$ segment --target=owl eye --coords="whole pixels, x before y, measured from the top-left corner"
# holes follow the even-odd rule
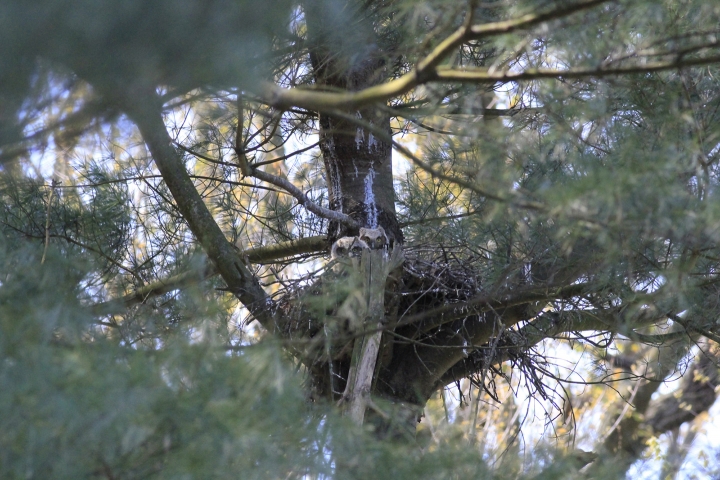
[[[338,254],[342,254],[346,253],[346,248],[344,247],[338,247],[336,250]]]
[[[375,243],[378,245],[382,245],[383,243],[383,239],[379,237],[377,238]]]
[[[352,253],[358,253],[362,251],[362,248],[358,246],[353,246],[352,249]]]

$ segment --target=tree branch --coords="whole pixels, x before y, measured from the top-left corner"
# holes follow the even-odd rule
[[[676,371],[678,364],[686,354],[696,337],[672,345],[668,348],[654,349],[654,357],[650,363],[646,379],[641,380],[636,385],[630,406],[625,398],[619,399],[607,419],[607,423],[613,422],[608,432],[604,434],[604,439],[601,449],[611,454],[618,464],[626,469],[641,455],[646,446],[645,442],[651,430],[642,431],[645,424],[644,417],[651,403],[651,398],[666,378]],[[601,465],[596,465],[591,468],[598,469]]]
[[[311,201],[301,190],[286,179],[260,170],[256,168],[249,168],[248,175],[276,186],[283,189],[296,199],[300,205],[304,206],[309,211],[321,217],[339,222],[353,228],[359,228],[359,224],[349,216],[343,213],[325,208]]]
[[[486,350],[485,345],[479,346],[478,342],[468,348],[477,348],[474,352],[460,360],[443,374],[435,385],[436,390],[456,380],[476,373],[487,364],[499,365],[511,359],[520,356],[545,339],[556,337],[564,333],[588,331],[619,333],[627,323],[627,319],[617,315],[617,311],[574,310],[565,312],[544,312],[531,322],[516,330],[508,330],[503,340],[496,346],[493,358],[486,358]],[[687,334],[678,335],[674,332],[669,334],[652,336],[653,343],[667,345],[687,338]],[[664,317],[650,313],[644,314],[635,322],[636,328],[656,323]]]
[[[172,142],[162,118],[160,99],[153,93],[148,93],[147,97],[140,95],[134,95],[123,102],[123,108],[137,126],[181,213],[211,261],[227,284],[228,288],[268,330],[275,331],[276,320],[271,311],[272,302],[257,280],[244,264],[242,258],[235,248],[227,239],[215,221],[186,171],[182,158],[172,146]]]
[[[587,9],[593,8],[605,3],[609,3],[610,0],[591,0],[572,4],[572,3],[550,11],[538,14],[527,14],[517,19],[492,23],[481,25],[471,26],[468,35],[468,39],[478,39],[500,34],[506,34],[540,24],[546,22],[559,19]]]
[[[249,176],[266,182],[281,188],[287,192],[309,211],[323,218],[330,219],[349,226],[352,228],[359,228],[359,224],[349,216],[343,213],[325,208],[313,202],[298,188],[285,178],[260,170],[255,166],[250,165],[246,156],[245,146],[249,140],[242,140],[242,129],[244,118],[244,108],[242,97],[238,95],[238,123],[236,132],[235,149],[237,156],[240,170],[243,176]],[[269,142],[279,124],[279,116],[272,132],[260,145]]]
[[[694,420],[697,415],[708,410],[715,402],[717,395],[715,388],[719,380],[718,369],[718,347],[714,348],[707,343],[701,342],[701,352],[690,369],[683,375],[683,379],[679,389],[679,395],[675,392],[665,394],[652,401],[648,408],[645,418],[645,423],[649,425],[657,435],[680,427],[683,423]]]
[[[434,80],[448,82],[463,82],[472,83],[493,82],[506,83],[514,81],[542,79],[564,79],[613,76],[641,73],[650,73],[677,69],[685,67],[710,64],[720,62],[720,55],[690,59],[679,59],[671,61],[649,63],[611,68],[602,67],[594,68],[580,68],[563,70],[551,69],[527,69],[520,72],[511,72],[507,71],[495,73],[485,69],[438,69]]]
[[[218,271],[212,265],[208,265],[202,270],[193,270],[181,273],[146,285],[138,288],[133,292],[120,298],[114,299],[94,305],[92,309],[94,314],[99,315],[120,312],[134,305],[145,302],[149,298],[161,295],[177,289],[198,283],[213,276],[217,275]],[[240,256],[245,258],[251,263],[256,263],[260,264],[296,255],[320,252],[326,250],[327,240],[325,236],[314,236],[310,237],[297,239],[266,246],[252,248],[241,252]]]
[[[567,286],[553,288],[549,286],[527,288],[523,291],[516,289],[506,295],[499,295],[495,292],[480,294],[464,302],[445,304],[430,310],[418,314],[402,317],[399,321],[397,327],[422,322],[422,330],[427,331],[449,322],[471,316],[534,302],[548,302],[554,300],[568,299],[582,294],[590,289],[589,284],[574,284]],[[426,323],[422,321],[432,319]]]
[[[673,56],[673,60],[608,68],[608,61],[599,67],[562,70],[529,68],[519,72],[502,71],[497,73],[491,69],[459,69],[438,67],[440,63],[455,49],[466,41],[508,33],[569,15],[605,3],[610,0],[592,0],[571,5],[541,14],[529,14],[518,19],[473,26],[463,26],[451,34],[421,60],[413,70],[392,81],[355,92],[324,92],[298,88],[284,89],[269,83],[262,84],[257,95],[268,104],[281,109],[300,107],[325,112],[338,109],[353,109],[377,102],[384,102],[391,98],[402,95],[423,84],[433,82],[505,83],[521,80],[581,78],[656,72],[720,62],[720,55],[686,59],[687,53],[720,46],[716,41],[684,50],[663,52],[652,56]]]
[[[319,111],[326,111],[334,109],[352,109],[401,95],[408,92],[417,86],[437,79],[436,67],[464,42],[512,32],[564,17],[583,10],[592,8],[611,0],[590,0],[569,5],[539,14],[528,14],[517,19],[478,25],[463,25],[447,37],[419,62],[413,70],[392,81],[355,92],[336,93],[332,92],[321,92],[298,88],[284,89],[269,83],[262,84],[257,94],[270,105],[282,109],[301,107]]]

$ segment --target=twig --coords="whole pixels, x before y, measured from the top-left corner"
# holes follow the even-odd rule
[[[282,177],[278,176],[254,168],[249,171],[249,176],[256,178],[284,189],[309,211],[323,218],[333,220],[349,226],[353,228],[359,228],[359,224],[349,216],[343,213],[322,207],[312,201],[297,187],[288,180]]]
[[[50,215],[51,205],[54,198],[56,188],[59,183],[58,179],[53,179],[52,181],[50,193],[48,200],[46,212],[45,235],[45,243],[43,253],[41,260],[41,265],[44,264],[49,246],[50,234]]]

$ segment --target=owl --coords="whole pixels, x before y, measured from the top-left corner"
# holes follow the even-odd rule
[[[362,257],[363,250],[369,249],[369,245],[364,241],[358,237],[340,237],[332,246],[331,253],[331,257],[333,260],[337,260],[342,263],[347,263],[342,260]]]
[[[365,242],[369,247],[371,249],[375,250],[385,248],[389,245],[388,237],[384,231],[383,227],[378,227],[373,229],[369,228],[360,228],[359,236],[361,241]]]

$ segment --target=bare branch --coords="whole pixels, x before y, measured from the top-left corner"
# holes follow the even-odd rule
[[[316,204],[307,197],[300,189],[284,178],[259,170],[256,165],[248,165],[246,159],[240,161],[240,168],[243,175],[261,180],[281,188],[287,193],[299,201],[297,202],[311,212],[323,218],[334,220],[352,227],[358,228],[359,224],[346,214],[328,209]],[[213,159],[192,150],[176,142],[172,142],[182,150],[204,160],[216,163],[220,163]],[[268,162],[262,162],[258,165],[278,161],[281,159],[276,159]],[[250,186],[242,182],[234,182],[242,186]],[[245,157],[239,154],[240,159]],[[233,182],[223,181],[227,184]]]
[[[594,0],[575,4],[541,14],[532,14],[513,20],[473,26],[462,26],[443,41],[408,73],[392,81],[355,92],[322,92],[297,88],[285,90],[267,82],[260,88],[258,94],[267,104],[280,108],[302,107],[320,111],[328,111],[336,109],[352,109],[377,102],[383,102],[408,92],[420,85],[431,82],[507,83],[514,81],[537,79],[559,79],[597,77],[666,71],[685,67],[711,64],[720,62],[720,54],[687,59],[687,54],[704,49],[716,48],[717,42],[694,46],[688,49],[656,54],[651,56],[672,56],[672,60],[608,68],[612,60],[598,67],[561,70],[532,68],[517,72],[504,71],[496,73],[490,69],[469,69],[439,68],[440,62],[459,46],[469,40],[508,33],[562,17],[608,2],[608,0]]]
[[[590,0],[569,5],[539,14],[530,14],[516,19],[473,26],[463,25],[447,37],[417,64],[413,70],[392,81],[355,92],[336,93],[332,92],[321,92],[298,88],[284,89],[266,82],[256,93],[270,105],[283,109],[294,107],[304,107],[312,110],[325,111],[336,109],[351,109],[381,101],[407,93],[417,86],[431,81],[438,80],[436,70],[438,65],[463,43],[469,40],[510,33],[517,30],[537,25],[541,23],[557,19],[609,2],[609,0]]]
[[[692,420],[701,413],[706,411],[714,404],[717,394],[715,388],[718,382],[718,349],[712,347],[706,343],[701,343],[702,348],[700,353],[693,365],[683,376],[682,384],[679,388],[679,396],[676,391],[663,395],[651,402],[646,414],[646,422],[657,435],[679,427],[684,423]]]
[[[484,364],[499,365],[511,359],[520,356],[545,339],[554,338],[565,333],[589,331],[616,333],[623,331],[629,319],[616,315],[617,311],[599,310],[576,310],[564,312],[545,312],[527,324],[515,330],[507,330],[501,341],[495,349],[492,358],[485,358],[487,346],[475,344],[476,350],[468,357],[464,357],[448,370],[437,382],[436,390],[458,379],[477,373]],[[666,345],[687,341],[689,335],[684,330],[663,335],[644,336],[637,341],[646,340],[656,345]],[[632,322],[638,328],[656,323],[663,319],[663,314],[643,314]],[[632,337],[637,334],[629,332],[627,336]]]
[[[113,299],[93,306],[92,311],[97,315],[118,312],[139,303],[144,303],[147,299],[198,283],[219,273],[212,265],[208,265],[202,270],[193,270],[181,273],[138,288],[134,292],[117,299]],[[264,263],[296,255],[319,252],[326,250],[326,236],[315,236],[287,241],[272,245],[252,248],[241,252],[240,255],[252,263]]]
[[[471,83],[494,82],[507,83],[513,81],[541,79],[563,79],[614,76],[641,73],[650,73],[677,69],[692,66],[711,64],[720,62],[720,55],[711,56],[689,59],[680,59],[663,62],[657,62],[609,68],[605,67],[591,68],[580,68],[563,70],[551,69],[527,69],[520,72],[503,72],[495,73],[485,69],[437,69],[435,80],[449,82],[466,82]]]
[[[423,322],[422,330],[426,331],[451,321],[491,311],[495,311],[519,305],[537,302],[565,299],[580,295],[590,290],[591,286],[587,284],[574,284],[569,286],[557,287],[545,286],[539,287],[533,286],[523,290],[515,289],[505,294],[494,292],[480,294],[464,302],[452,304],[445,304],[425,312],[401,318],[398,324],[400,326]]]
[[[311,201],[301,190],[286,179],[260,170],[256,168],[252,168],[249,173],[250,176],[274,185],[283,189],[296,199],[300,205],[304,206],[308,210],[323,218],[334,220],[354,228],[359,228],[359,224],[349,216],[343,213],[322,207]]]
[[[481,25],[472,26],[468,35],[468,39],[478,39],[501,34],[505,34],[537,25],[546,22],[559,19],[587,9],[593,8],[605,3],[609,3],[609,0],[591,0],[572,4],[572,3],[550,11],[538,14],[528,14],[517,19],[492,23]]]
[[[179,210],[211,261],[227,284],[229,289],[268,330],[275,331],[276,321],[271,311],[272,302],[257,280],[245,265],[236,249],[230,244],[212,216],[189,176],[180,156],[172,146],[172,142],[162,118],[160,101],[154,93],[148,93],[147,96],[137,95],[125,99],[124,109],[137,126],[154,159],[156,165],[171,192]]]

